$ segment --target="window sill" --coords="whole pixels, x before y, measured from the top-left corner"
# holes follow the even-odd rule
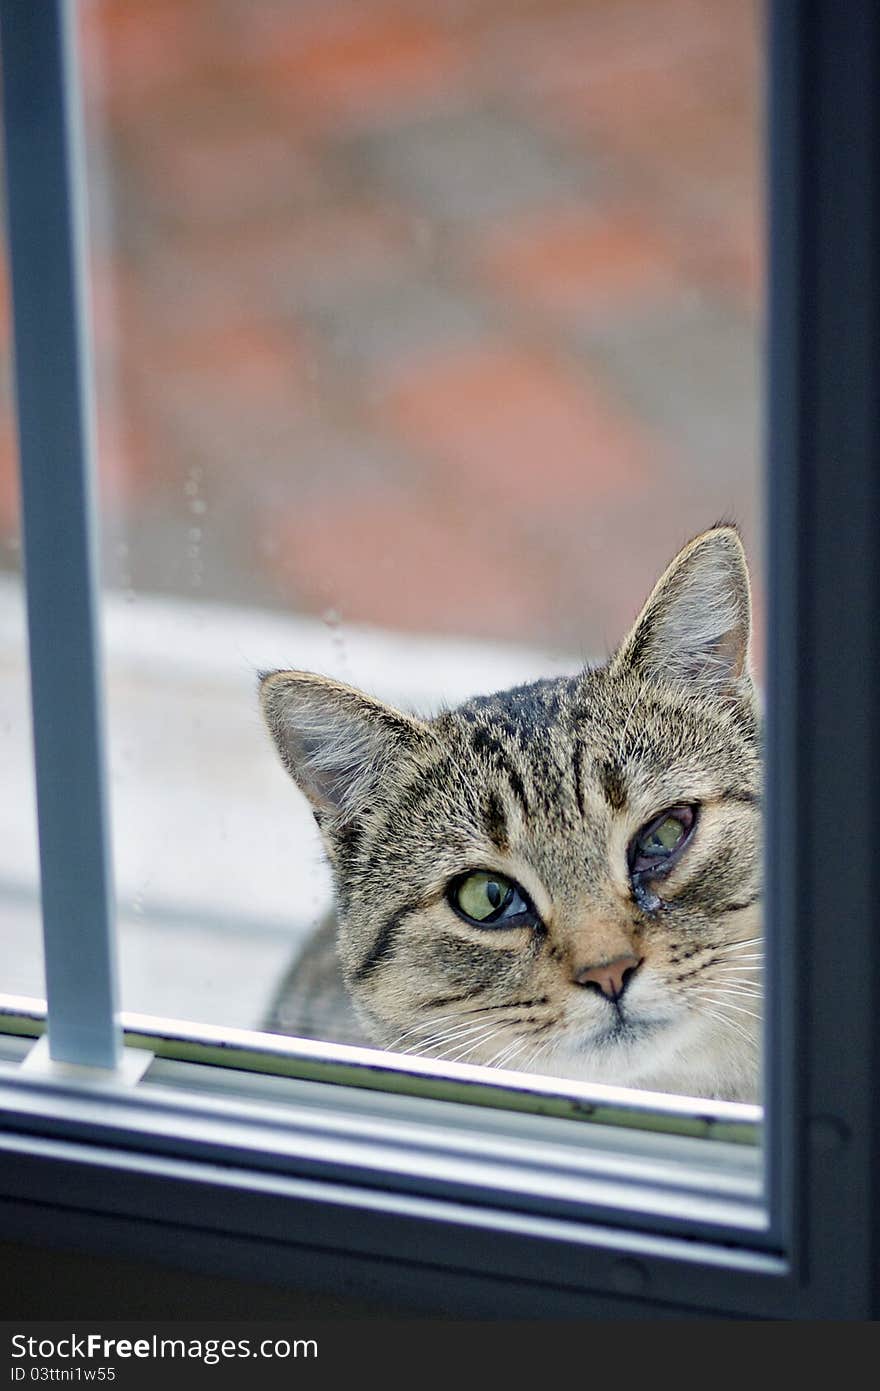
[[[309,1270],[339,1253],[374,1272],[363,1289],[375,1291],[376,1268],[391,1262],[397,1273],[383,1294],[398,1298],[396,1282],[406,1268],[414,1290],[434,1271],[470,1267],[478,1280],[534,1282],[564,1302],[578,1290],[684,1302],[718,1281],[718,1308],[727,1308],[736,1291],[738,1312],[765,1311],[784,1297],[786,1267],[770,1243],[763,1197],[757,1108],[576,1086],[558,1087],[512,1073],[487,1079],[468,1065],[449,1067],[359,1050],[128,1016],[125,1041],[157,1054],[138,1086],[62,1086],[26,1075],[16,1065],[42,1027],[38,1002],[6,1001],[2,1019],[0,1106],[5,1116],[0,1151],[20,1162],[4,1164],[0,1189],[6,1216],[40,1213],[50,1240],[65,1232],[127,1232],[157,1249],[271,1241],[281,1269]],[[387,1089],[391,1077],[409,1093]],[[675,1133],[690,1124],[700,1133]]]

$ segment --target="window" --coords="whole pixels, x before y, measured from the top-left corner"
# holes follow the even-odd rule
[[[75,464],[86,455],[88,426],[79,409],[76,287],[64,199],[46,200],[47,187],[77,195],[63,133],[58,9],[3,6],[4,93],[16,329],[17,395],[23,461],[34,718],[50,1019],[56,1055],[99,1070],[67,1074],[36,1056],[15,1068],[37,1026],[24,1010],[7,1010],[3,1148],[21,1160],[2,1175],[12,1230],[48,1236],[88,1218],[89,1241],[117,1240],[124,1226],[141,1243],[161,1199],[161,1244],[185,1231],[193,1248],[243,1262],[270,1240],[279,1276],[333,1287],[340,1250],[353,1286],[380,1279],[384,1290],[474,1313],[489,1309],[502,1281],[513,1312],[568,1314],[680,1312],[868,1318],[875,1310],[876,1227],[868,1220],[876,1104],[866,1083],[875,1049],[876,986],[871,931],[870,685],[874,575],[871,542],[876,296],[868,271],[876,238],[871,179],[878,20],[868,8],[776,4],[771,49],[770,577],[769,720],[770,1003],[764,1184],[746,1109],[598,1093],[557,1094],[525,1080],[498,1089],[422,1062],[393,1066],[320,1045],[273,1045],[280,1076],[249,1075],[272,1050],[249,1035],[203,1027],[195,1039],[140,1019],[117,1074],[112,926],[108,909],[99,686],[96,676],[86,485]],[[52,676],[64,643],[72,660],[63,685]],[[81,792],[74,814],[62,791],[73,783]],[[844,918],[848,933],[829,937],[827,922]],[[225,1052],[238,1066],[213,1067]]]
[[[621,639],[654,582],[681,542],[730,512],[741,524],[752,562],[757,660],[763,652],[758,342],[761,297],[759,13],[711,2],[698,23],[678,0],[644,6],[568,4],[502,14],[485,0],[417,15],[386,3],[256,4],[143,6],[132,2],[80,8],[95,353],[104,653],[121,996],[125,1009],[234,1027],[258,1027],[291,954],[329,907],[330,888],[309,806],[283,774],[254,715],[254,671],[289,664],[335,677],[417,712],[600,659]],[[749,1004],[726,998],[731,1039]],[[619,103],[622,82],[641,91],[641,106]]]

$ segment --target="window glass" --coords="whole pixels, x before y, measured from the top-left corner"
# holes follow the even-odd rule
[[[119,899],[123,1002],[127,1009],[242,1027],[268,1025],[345,1041],[361,1031],[308,956],[291,997],[277,997],[292,957],[326,919],[332,888],[309,801],[288,779],[258,712],[256,672],[289,667],[323,673],[422,718],[470,697],[603,662],[625,637],[657,579],[682,545],[723,518],[737,522],[751,568],[755,667],[762,650],[761,487],[757,421],[762,283],[758,7],[715,0],[555,0],[550,3],[237,0],[98,0],[80,10],[87,125],[115,869]],[[385,916],[358,907],[350,969],[377,980],[401,948],[402,910],[430,898],[436,952],[457,1007],[510,961],[518,999],[550,1014],[561,970],[538,985],[521,964],[555,921],[585,998],[610,1009],[643,988],[649,958],[622,919],[656,922],[654,865],[694,904],[693,922],[663,947],[672,995],[696,990],[734,1050],[753,1032],[758,1000],[756,909],[718,939],[736,965],[704,987],[694,923],[743,907],[756,861],[751,782],[722,785],[714,753],[697,779],[677,769],[674,737],[649,788],[630,716],[658,746],[644,702],[609,713],[619,768],[593,726],[569,790],[588,828],[550,831],[539,764],[525,778],[519,753],[490,748],[498,721],[479,706],[470,721],[480,743],[463,787],[444,769],[448,795],[480,817],[490,847],[464,849],[451,811],[405,785],[426,830],[443,823],[442,851],[398,838],[392,811],[369,865]],[[686,653],[703,618],[728,602],[698,572],[685,617],[673,607],[654,663],[694,678]],[[465,1023],[452,1007],[408,1041],[465,1061],[488,1061],[489,1021]],[[314,799],[357,798],[350,775],[342,793],[328,747],[358,745],[336,708],[320,711]],[[394,796],[398,749],[378,742],[360,772],[372,810]],[[526,1044],[498,1033],[494,1061],[536,1068],[555,1056],[548,1032]],[[702,640],[735,669],[738,636],[706,630]],[[537,813],[538,848],[526,855],[517,816]],[[670,857],[692,854],[702,836],[701,873],[683,877]],[[505,765],[501,812],[495,794],[474,777]],[[740,810],[725,821],[714,800],[740,792]],[[648,1034],[669,1003],[656,986]]]

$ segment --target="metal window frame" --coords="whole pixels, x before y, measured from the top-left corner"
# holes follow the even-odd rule
[[[96,528],[93,500],[93,400],[89,338],[84,300],[86,251],[82,141],[75,75],[75,10],[54,2],[46,5],[4,4],[0,17],[10,265],[14,292],[14,352],[35,761],[36,768],[46,982],[50,1006],[50,1045],[53,1058],[110,1067],[118,1065],[121,1049],[105,767],[98,626]]]
[[[88,357],[84,330],[70,4],[0,2],[16,366],[51,1049],[55,1059],[91,1067],[89,1074],[2,1077],[0,1151],[17,1162],[0,1166],[0,1217],[5,1235],[156,1259],[383,1298],[461,1314],[555,1317],[734,1316],[870,1320],[880,1311],[880,1203],[875,1201],[880,1095],[870,1084],[878,1058],[880,948],[872,922],[875,888],[872,785],[878,764],[872,698],[878,666],[880,576],[875,556],[878,336],[880,12],[870,0],[772,0],[769,42],[768,550],[768,946],[766,1088],[767,1221],[748,1233],[694,1219],[676,1230],[634,1208],[610,1170],[586,1207],[499,1201],[450,1140],[433,1185],[418,1179],[428,1149],[411,1107],[407,1142],[414,1166],[407,1180],[375,1154],[372,1174],[340,1160],[401,1121],[398,1112],[361,1109],[343,1145],[313,1107],[315,1144],[307,1164],[279,1114],[264,1103],[224,1102],[223,1133],[194,1073],[164,1072],[164,1084],[185,1083],[168,1124],[169,1096],[149,1083],[127,1091],[116,1079],[119,1049],[103,773],[89,465]],[[423,1100],[424,1123],[454,1131],[449,1103]],[[535,1118],[521,1117],[511,1136],[527,1142]],[[73,816],[69,788],[83,790]]]

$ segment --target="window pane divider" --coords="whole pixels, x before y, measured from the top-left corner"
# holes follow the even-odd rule
[[[46,986],[49,1005],[49,1050],[54,1061],[108,1069],[122,1063],[122,1032],[116,1015],[118,997],[98,635],[96,524],[92,499],[94,482],[91,364],[85,300],[85,193],[74,33],[77,8],[72,0],[42,0],[36,4],[0,0],[0,35],[15,372],[41,875]]]

